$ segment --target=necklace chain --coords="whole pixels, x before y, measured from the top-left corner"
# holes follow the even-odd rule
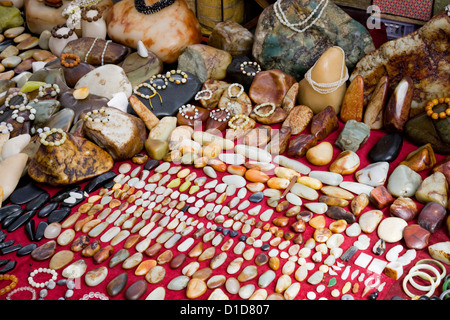
[[[284,25],[292,30],[296,32],[302,33],[308,29],[317,22],[317,21],[322,15],[324,10],[327,6],[329,0],[321,0],[321,1],[305,20],[297,23],[293,23],[289,22],[284,12],[281,7],[281,0],[277,0],[274,5],[274,11],[279,21]],[[321,8],[320,11],[316,17],[312,22],[301,29],[297,28],[305,24],[315,15],[319,8]]]

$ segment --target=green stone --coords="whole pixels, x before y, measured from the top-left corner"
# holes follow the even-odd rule
[[[24,20],[19,9],[13,6],[11,7],[0,6],[0,29],[3,31],[8,29],[11,28],[22,26],[24,24]]]
[[[337,281],[335,277],[332,277],[331,279],[330,277],[327,287],[331,287],[335,285],[336,285]]]
[[[37,128],[43,128],[45,123],[48,120],[57,112],[59,111],[60,107],[60,103],[58,100],[50,99],[48,100],[39,100],[35,103],[34,101],[29,103],[30,106],[36,109],[35,119],[34,122],[34,126]]]
[[[42,86],[46,84],[45,82],[37,81],[28,81],[21,87],[20,92],[27,93],[34,91],[38,89]]]
[[[367,141],[370,135],[370,127],[364,123],[353,120],[346,121],[346,123],[337,140],[336,139],[335,145],[339,147],[343,151],[351,150],[349,151],[357,152],[362,145]]]

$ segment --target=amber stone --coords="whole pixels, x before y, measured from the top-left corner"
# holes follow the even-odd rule
[[[114,297],[124,290],[128,281],[128,276],[127,272],[125,272],[120,274],[110,281],[106,287],[107,293],[109,296]]]
[[[322,215],[318,215],[309,220],[309,225],[315,229],[322,228],[324,228],[326,224],[325,217]]]
[[[441,161],[437,164],[435,166],[432,171],[435,172],[442,172],[446,178],[447,180],[447,182],[450,186],[450,156],[447,156],[446,158]]]
[[[195,299],[199,297],[205,293],[207,289],[207,286],[204,280],[196,278],[192,278],[188,283],[186,290],[186,294],[187,298],[191,299]]]
[[[403,237],[406,245],[409,249],[413,249],[420,250],[426,248],[428,245],[431,234],[429,231],[423,228],[417,224],[410,224],[405,227],[403,231]]]
[[[289,222],[289,218],[287,217],[278,217],[274,219],[273,218],[272,222],[275,226],[282,227],[283,227],[287,226]]]
[[[328,228],[319,228],[314,230],[313,236],[314,240],[321,243],[325,242],[331,237],[332,233]]]
[[[283,154],[285,151],[288,145],[292,132],[291,128],[287,126],[282,126],[279,130],[273,129],[271,139],[267,149],[271,154]]]
[[[147,256],[152,257],[158,254],[162,247],[162,245],[158,243],[155,243],[155,244],[146,249],[144,252]]]
[[[398,198],[394,200],[390,207],[390,214],[393,216],[399,217],[408,222],[412,220],[416,217],[419,212],[419,210],[416,204],[411,198],[405,197],[398,197]]]
[[[75,239],[72,243],[71,246],[71,250],[75,252],[77,252],[81,251],[89,244],[90,240],[90,238],[86,235],[81,235]]]
[[[322,195],[322,196],[319,197],[318,201],[326,204],[329,206],[335,206],[346,207],[349,203],[349,201],[344,199],[337,198],[335,197]]]
[[[125,240],[124,247],[125,249],[129,249],[136,245],[136,244],[141,238],[142,237],[138,234],[133,234],[135,235],[131,235]]]
[[[254,261],[257,266],[261,266],[267,263],[268,263],[269,259],[268,255],[264,253],[261,253],[256,256]]]
[[[202,280],[206,280],[212,275],[213,271],[211,268],[207,267],[200,269],[195,272],[192,276],[192,278],[200,279]]]
[[[340,117],[341,121],[345,123],[346,121],[351,120],[362,121],[363,116],[364,98],[364,80],[361,75],[357,75],[351,82],[348,87],[345,93],[342,103],[340,111]]]
[[[273,270],[275,271],[279,269],[280,265],[280,261],[278,257],[270,257],[268,263],[269,263],[269,267]]]
[[[285,201],[278,202],[275,208],[276,211],[279,212],[285,212],[288,208],[290,204],[289,203],[287,200],[283,200]]]
[[[300,233],[298,234],[293,238],[292,237],[292,242],[295,244],[299,244],[299,245],[303,243],[303,235]]]
[[[250,87],[249,92],[249,96],[252,101],[256,104],[261,104],[267,102],[271,102],[280,107],[282,103],[284,97],[293,84],[296,83],[295,78],[289,75],[278,69],[268,70],[259,72],[254,78]]]
[[[339,128],[339,121],[334,108],[332,106],[328,106],[313,117],[311,121],[311,126],[310,130],[313,135],[319,140],[323,140],[324,139]]]
[[[297,233],[304,232],[306,230],[306,226],[304,221],[302,220],[298,220],[292,224],[291,227],[292,230]]]
[[[370,193],[370,194],[369,198],[371,203],[378,209],[382,209],[390,205],[394,202],[395,199],[393,197],[389,192],[386,187],[382,186],[376,186]]]
[[[94,241],[84,248],[83,249],[81,253],[82,256],[85,257],[92,257],[96,254],[95,253],[99,251],[101,247],[100,241],[98,240],[94,240]]]
[[[446,209],[440,204],[436,202],[428,202],[422,209],[418,216],[417,223],[423,228],[429,231],[429,232],[434,233],[443,225],[446,214]]]
[[[196,257],[200,256],[203,250],[203,243],[204,242],[200,241],[188,252],[188,257],[193,258],[191,257]]]
[[[348,225],[346,221],[342,219],[338,220],[337,220],[331,223],[328,228],[329,228],[331,232],[336,233],[341,233],[346,230],[347,225]]]
[[[171,250],[166,250],[157,257],[157,263],[161,265],[161,264],[165,264],[171,261],[173,257],[173,254]]]
[[[55,240],[51,240],[34,249],[31,253],[31,258],[37,261],[43,261],[52,257],[56,250],[56,242]]]
[[[385,108],[383,116],[384,126],[385,130],[389,132],[402,132],[404,126],[409,119],[412,99],[414,90],[414,83],[410,77],[406,76],[399,82],[389,100]]]
[[[105,261],[111,256],[114,251],[114,247],[110,245],[100,249],[93,257],[93,261],[95,264],[99,264]]]
[[[150,260],[145,260],[140,263],[139,264],[136,268],[135,273],[135,275],[146,275],[152,267],[153,268],[157,264],[156,260],[152,259],[148,259]]]
[[[124,295],[126,300],[139,300],[142,296],[147,290],[148,286],[148,282],[144,280],[138,280],[129,286]]]
[[[369,126],[373,130],[380,130],[383,126],[383,114],[385,105],[387,100],[389,88],[389,80],[388,76],[382,76],[379,81],[377,85],[371,96],[364,113],[364,118],[363,122]]]
[[[293,158],[300,158],[304,156],[308,150],[312,147],[317,143],[317,137],[311,134],[301,134],[291,139],[289,143],[287,152],[287,156]]]
[[[432,144],[427,144],[414,151],[407,155],[405,159],[398,165],[405,165],[407,166],[416,172],[420,172],[434,167],[436,163],[435,154],[431,145]]]

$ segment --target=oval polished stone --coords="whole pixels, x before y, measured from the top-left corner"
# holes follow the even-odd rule
[[[54,223],[50,223],[46,228],[44,232],[44,237],[48,239],[54,239],[58,237],[61,231],[61,224],[57,222],[52,222]]]
[[[377,230],[378,237],[389,243],[400,241],[403,237],[403,229],[407,226],[407,222],[400,218],[394,217],[389,217],[382,220],[379,224]]]
[[[81,259],[74,262],[65,268],[62,272],[62,276],[66,278],[75,278],[73,279],[79,278],[86,272],[87,268],[87,264],[85,260]]]
[[[128,274],[125,272],[120,274],[110,281],[107,286],[106,289],[109,296],[114,297],[121,293],[125,288],[128,281]]]
[[[344,219],[347,223],[351,224],[351,223],[355,222],[355,217],[354,215],[343,208],[336,206],[330,206],[325,213],[327,216],[333,219],[337,220]]]
[[[162,266],[157,265],[151,269],[150,270],[145,276],[145,279],[151,284],[155,284],[160,282],[163,281],[166,275],[166,271],[164,267]]]
[[[182,266],[185,261],[186,261],[186,255],[184,254],[178,254],[170,261],[170,265],[169,265],[171,269],[176,269]]]
[[[417,219],[417,223],[422,227],[432,233],[434,233],[443,225],[446,214],[446,209],[440,204],[436,202],[429,202],[424,206],[419,214]]]
[[[182,290],[186,288],[190,279],[188,276],[183,275],[173,278],[167,285],[167,289],[171,290],[178,291]]]
[[[257,269],[258,268],[254,265],[248,265],[250,266],[246,266],[238,276],[237,278],[239,282],[243,282],[256,278],[258,274]]]
[[[47,259],[51,257],[55,253],[57,244],[55,240],[51,240],[47,242],[38,247],[32,251],[31,256],[34,260],[38,261],[42,261]]]
[[[272,270],[267,270],[259,277],[258,282],[258,286],[261,288],[267,288],[272,282],[276,277],[276,273]]]
[[[368,155],[369,159],[373,162],[393,162],[398,156],[402,147],[403,143],[403,138],[401,134],[395,133],[389,133],[382,137],[374,146],[369,152]]]
[[[99,264],[105,261],[111,256],[114,251],[114,247],[110,245],[107,246],[102,248],[95,253],[93,257],[93,262],[97,264]]]
[[[124,261],[125,259],[129,257],[130,254],[128,250],[124,249],[121,249],[114,254],[109,262],[109,267],[112,268],[117,265]]]
[[[361,214],[358,220],[361,230],[365,233],[371,233],[376,230],[376,229],[378,225],[381,221],[383,217],[383,212],[379,210],[370,210]]]
[[[199,297],[205,293],[207,289],[207,286],[204,280],[196,278],[192,278],[188,283],[186,290],[186,297],[190,299],[195,299]]]
[[[416,217],[419,212],[419,210],[415,202],[411,198],[407,197],[397,197],[391,205],[389,211],[392,216],[395,216],[403,219],[408,222],[412,220]]]
[[[126,300],[139,300],[146,291],[147,291],[148,287],[148,283],[144,280],[137,280],[137,281],[130,285],[125,292],[124,296]]]
[[[72,251],[68,250],[61,250],[53,255],[49,263],[49,268],[54,270],[58,270],[63,268],[68,265],[72,261],[74,257],[74,253]]]
[[[75,252],[78,252],[85,248],[89,243],[90,242],[90,238],[86,235],[84,235],[82,234],[73,241],[71,245],[71,250]]]
[[[108,274],[108,268],[104,266],[100,266],[102,267],[95,268],[86,272],[85,277],[85,282],[87,286],[92,287],[99,285],[99,284],[105,280]]]
[[[405,242],[406,246],[411,249],[421,250],[427,247],[430,239],[431,233],[417,224],[412,224],[405,227],[403,231],[403,235]]]
[[[130,256],[126,259],[125,260],[122,265],[122,268],[127,269],[131,269],[135,267],[140,264],[143,258],[143,254],[139,252],[137,252]]]

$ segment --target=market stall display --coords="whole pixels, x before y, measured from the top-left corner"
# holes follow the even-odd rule
[[[448,299],[450,266],[449,135],[450,104],[447,61],[449,51],[450,17],[447,11],[437,15],[412,35],[394,40],[375,49],[368,32],[330,1],[278,0],[263,11],[254,35],[235,21],[217,23],[207,40],[202,38],[198,21],[184,0],[134,1],[123,0],[114,4],[104,1],[40,2],[29,0],[22,5],[1,5],[0,142],[0,283],[0,300],[164,300],[339,300]],[[422,64],[426,58],[429,73],[411,67],[410,63]],[[325,23],[335,16],[336,26]],[[28,12],[36,6],[43,14]],[[347,37],[350,32],[360,41]]]

